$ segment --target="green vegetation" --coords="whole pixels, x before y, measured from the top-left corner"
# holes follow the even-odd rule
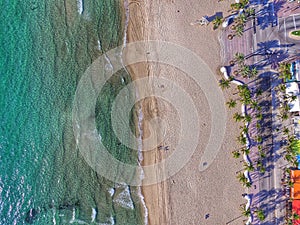
[[[241,114],[236,112],[233,116],[233,118],[234,118],[236,122],[238,122],[243,121],[241,120],[245,118],[241,115]]]
[[[222,24],[223,20],[223,18],[218,16],[217,15],[213,21],[212,20],[213,25],[213,29],[215,30],[219,28],[218,27]]]
[[[231,100],[226,103],[229,109],[230,108],[234,108],[236,106],[237,102],[235,100],[231,99],[229,99]]]
[[[246,145],[247,141],[247,139],[242,132],[239,137],[238,136],[237,141],[242,145]]]
[[[296,31],[292,31],[291,34],[296,36],[300,36],[300,30],[294,30]]]
[[[240,153],[238,150],[236,150],[232,152],[234,158],[239,158],[241,154]]]
[[[234,58],[234,60],[233,61],[237,63],[239,65],[243,65],[245,60],[245,57],[243,53],[235,53]]]
[[[296,214],[298,213],[293,213],[293,215],[292,216],[294,220],[296,220],[300,219],[300,215]]]
[[[282,62],[284,63],[280,63],[279,68],[279,78],[283,79],[287,80],[285,79],[289,79],[293,78],[291,76],[290,67],[291,69],[291,65],[290,63]]]
[[[246,208],[244,205],[242,208],[241,206],[242,215],[247,216],[245,217],[249,217],[251,214],[251,213],[250,209],[246,209]]]
[[[244,164],[244,169],[249,171],[252,172],[255,170],[255,169],[252,163],[249,164],[245,163]]]
[[[243,154],[247,154],[247,156],[250,152],[250,149],[245,147],[246,148],[242,148],[241,151]]]
[[[223,78],[219,81],[219,85],[222,89],[226,89],[230,87],[230,80],[225,80],[227,79]]]
[[[257,209],[255,212],[257,216],[257,217],[260,221],[264,221],[266,217],[263,210],[261,209]]]
[[[232,10],[236,10],[245,9],[248,4],[249,4],[249,0],[242,0],[238,3],[235,3],[231,4],[231,8]]]

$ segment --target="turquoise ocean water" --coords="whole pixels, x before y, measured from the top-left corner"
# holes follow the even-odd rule
[[[143,224],[142,208],[138,188],[113,183],[96,174],[85,162],[76,148],[72,125],[72,107],[77,84],[85,70],[101,53],[121,44],[123,36],[122,15],[118,0],[86,0],[81,4],[74,0],[30,0],[26,1],[14,0],[1,0],[0,29],[0,145],[0,225],[21,224],[40,224],[124,224],[128,225]],[[113,98],[131,79],[124,71],[120,71],[108,82],[98,98],[96,111],[97,127],[103,142],[117,158],[125,162],[135,164],[137,160],[137,154],[119,143],[112,132],[109,114]]]

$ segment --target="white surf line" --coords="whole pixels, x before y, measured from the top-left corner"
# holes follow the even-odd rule
[[[129,8],[129,4],[128,0],[124,0],[124,4],[125,16],[124,33],[123,34],[123,48],[125,48],[127,43],[127,34],[129,19],[129,12],[130,14]]]
[[[141,163],[143,160],[142,147],[143,149],[143,132],[142,125],[144,118],[144,117],[141,106],[139,106],[138,115],[138,128],[139,136],[137,142],[138,140],[138,164],[141,168]],[[142,193],[141,187],[138,187],[138,195],[142,204],[144,211],[144,225],[148,225],[148,214],[149,216],[147,205],[146,205],[144,197]],[[142,173],[140,175],[141,182],[144,178],[144,174],[142,169]],[[138,99],[139,94],[137,89],[136,91],[136,95]]]
[[[81,14],[83,14],[83,0],[77,0],[78,13]]]
[[[143,149],[143,142],[142,138],[143,136],[143,132],[142,125],[144,118],[143,112],[141,106],[139,106],[138,113],[138,128],[139,136],[137,142],[138,140],[138,163],[139,167],[141,167],[141,163],[143,160],[142,147]],[[127,42],[127,36],[128,26],[130,15],[129,1],[128,0],[124,0],[125,18],[124,30],[123,39],[123,43],[122,50],[126,48]],[[138,195],[139,197],[144,210],[144,225],[148,225],[148,217],[149,215],[147,206],[145,202],[144,196],[143,196],[141,187],[138,187]],[[122,54],[123,51],[122,51],[121,52],[121,62],[125,70],[129,75],[129,72],[124,65]],[[142,169],[142,173],[140,175],[141,182],[144,178],[144,174]],[[139,94],[138,89],[136,89],[136,96],[138,99]]]
[[[247,210],[250,208],[251,204],[251,198],[248,192],[246,196],[245,194],[245,198],[247,199],[247,203],[245,207],[246,211]],[[220,70],[223,74],[226,80],[230,79],[229,78],[226,67],[221,67]],[[250,165],[251,161],[250,163],[249,156],[245,153],[244,152],[243,157],[244,161],[248,164],[246,165]],[[249,148],[250,146],[250,141],[246,133],[243,133],[243,134],[246,139],[246,148]],[[250,182],[251,181],[249,173],[249,170],[245,170],[244,173],[245,177],[246,177],[248,182]],[[246,105],[244,104],[242,104],[241,109],[242,115],[245,116],[246,114]],[[243,85],[245,84],[241,81],[233,79],[231,82],[237,85]],[[250,225],[252,222],[252,214],[250,210],[250,215],[247,220],[246,225]],[[249,123],[245,121],[245,124],[248,128]]]
[[[94,222],[96,218],[97,212],[95,208],[92,208],[91,220],[92,224]]]
[[[72,219],[68,222],[70,223],[74,223],[76,219],[76,213],[75,208],[73,208],[72,213]]]

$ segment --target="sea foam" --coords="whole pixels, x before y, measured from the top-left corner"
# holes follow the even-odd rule
[[[110,188],[111,189],[108,189],[109,194],[110,192],[110,196],[113,196],[115,192],[115,189],[114,188]]]
[[[128,28],[129,16],[129,4],[128,0],[124,0],[125,17],[124,31],[123,42],[123,48],[125,48],[127,43],[127,32]]]
[[[83,0],[77,0],[78,13],[81,14],[83,13]]]
[[[134,209],[134,205],[132,200],[131,197],[129,187],[130,186],[126,186],[122,192],[118,194],[114,200],[114,202],[118,203],[121,206],[128,209]]]
[[[97,212],[95,208],[92,208],[91,220],[92,218],[91,222],[94,222],[97,214]]]

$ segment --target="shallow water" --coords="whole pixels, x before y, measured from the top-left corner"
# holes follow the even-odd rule
[[[0,61],[1,75],[0,86],[0,213],[0,224],[82,224],[142,224],[141,207],[137,188],[115,184],[99,176],[88,166],[79,153],[75,143],[72,125],[72,113],[73,99],[79,79],[90,64],[103,52],[122,44],[123,35],[119,2],[114,0],[64,1],[33,1],[1,0],[0,33],[1,48]],[[107,84],[98,98],[96,110],[97,127],[104,144],[110,148],[115,157],[127,163],[137,164],[137,153],[119,144],[112,131],[109,118],[111,103],[118,92],[131,78],[123,71],[119,71]],[[121,75],[127,82],[121,82]]]

